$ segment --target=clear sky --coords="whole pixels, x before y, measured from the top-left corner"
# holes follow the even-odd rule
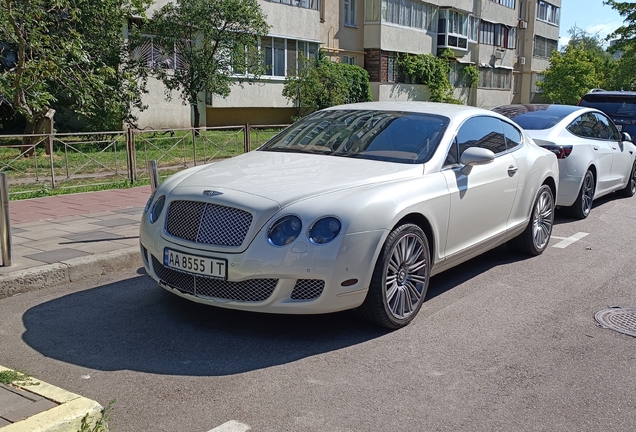
[[[562,0],[561,6],[560,27],[560,34],[559,47],[567,44],[569,37],[568,31],[575,26],[584,30],[592,34],[597,34],[603,38],[614,31],[623,24],[623,19],[615,10],[608,6],[603,5],[603,0]]]

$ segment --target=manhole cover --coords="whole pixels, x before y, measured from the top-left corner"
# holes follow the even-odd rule
[[[596,312],[595,318],[601,327],[608,328],[624,334],[636,337],[636,308],[612,308]]]

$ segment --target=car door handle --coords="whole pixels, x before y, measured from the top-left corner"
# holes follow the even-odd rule
[[[518,167],[512,166],[512,165],[508,167],[508,175],[511,177],[515,175],[518,170]]]
[[[595,147],[597,146],[593,147],[594,150],[598,150],[599,148],[600,147]]]

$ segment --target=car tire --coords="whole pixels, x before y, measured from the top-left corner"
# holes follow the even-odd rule
[[[585,219],[590,213],[592,208],[595,190],[595,180],[594,175],[590,169],[585,174],[579,193],[575,202],[569,209],[571,215],[578,219]]]
[[[628,183],[624,188],[618,191],[619,194],[626,197],[633,197],[636,193],[636,161],[632,167]]]
[[[508,247],[513,251],[534,256],[539,255],[546,249],[550,239],[554,222],[555,205],[554,198],[551,188],[544,184],[539,190],[533,206],[529,222],[524,231],[519,235],[507,243]]]
[[[408,325],[415,317],[423,304],[428,288],[430,273],[430,252],[428,240],[421,228],[413,224],[403,224],[393,230],[389,235],[382,249],[374,269],[370,286],[365,301],[357,310],[358,315],[378,325],[392,329],[397,329]]]

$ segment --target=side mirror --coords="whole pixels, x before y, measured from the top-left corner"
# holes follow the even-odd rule
[[[630,135],[626,132],[622,132],[622,141],[628,141],[632,142],[632,139]]]
[[[490,150],[484,148],[476,147],[470,147],[461,154],[460,160],[460,164],[467,166],[482,165],[487,164],[491,162],[495,159],[495,154]]]

